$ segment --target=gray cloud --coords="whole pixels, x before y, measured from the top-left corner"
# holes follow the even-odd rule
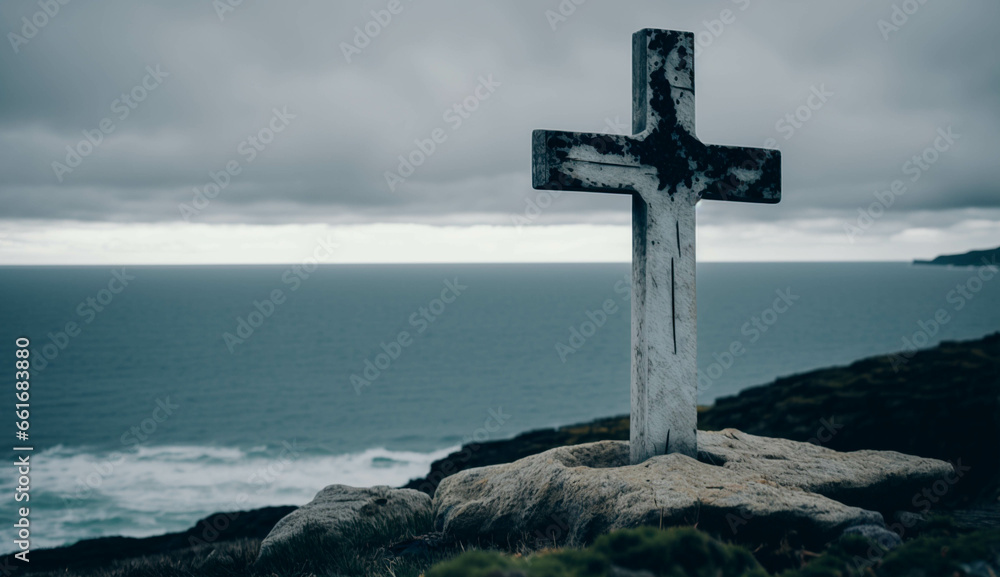
[[[241,171],[196,218],[204,222],[350,222],[507,223],[531,200],[529,135],[533,127],[608,131],[607,123],[630,116],[630,33],[642,27],[686,29],[705,34],[724,9],[736,16],[698,54],[698,135],[708,142],[759,146],[771,137],[784,152],[785,201],[777,207],[712,206],[712,219],[775,220],[817,217],[849,218],[895,179],[906,179],[911,188],[891,208],[893,220],[936,210],[939,226],[949,226],[977,208],[997,208],[1000,70],[995,22],[1000,21],[1000,4],[929,1],[885,40],[877,22],[893,13],[893,2],[862,0],[817,4],[764,0],[585,2],[552,30],[545,11],[558,11],[558,0],[502,2],[401,0],[402,11],[348,64],[341,49],[389,0],[329,3],[244,1],[220,20],[209,0],[157,3],[128,0],[68,3],[22,46],[0,45],[0,211],[4,218],[152,221],[178,220],[178,208],[234,161]],[[547,211],[547,222],[628,222],[628,203],[614,197],[565,194]],[[383,175],[438,128],[448,135],[422,167],[392,192]],[[60,184],[51,167],[108,117],[115,128]],[[903,164],[933,144],[938,129],[950,127],[962,137],[912,184]],[[473,93],[481,78],[492,76],[501,85],[457,128],[442,114]],[[1,32],[21,34],[22,23],[41,9],[34,2],[0,4]],[[828,101],[789,136],[789,123],[778,123],[805,104],[814,86],[833,92]],[[247,145],[285,106],[296,117],[250,160]],[[143,84],[149,66],[169,74],[122,118],[122,95]]]

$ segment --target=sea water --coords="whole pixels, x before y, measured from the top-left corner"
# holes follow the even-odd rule
[[[419,265],[325,266],[313,271],[283,266],[142,267],[0,267],[0,355],[11,367],[7,380],[9,446],[14,447],[14,339],[29,337],[32,360],[30,414],[32,538],[35,549],[102,535],[144,536],[182,530],[209,513],[280,504],[304,504],[325,484],[398,485],[426,473],[431,462],[466,442],[508,438],[526,430],[569,424],[629,412],[629,264],[555,265]],[[1000,329],[1000,279],[976,280],[976,271],[895,263],[771,264],[700,264],[698,283],[699,397],[701,404],[783,376],[940,341],[977,338]],[[13,550],[16,468],[0,466],[0,483],[9,490],[1,505],[4,551]]]

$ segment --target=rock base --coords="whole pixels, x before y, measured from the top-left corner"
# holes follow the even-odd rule
[[[907,508],[916,493],[954,472],[949,463],[883,451],[841,453],[811,444],[749,435],[730,429],[721,432],[698,432],[698,459],[675,454],[654,457],[639,465],[629,465],[629,442],[608,441],[558,448],[508,464],[465,470],[443,480],[434,497],[435,528],[456,539],[468,542],[532,542],[537,545],[584,545],[610,530],[642,526],[694,525],[736,541],[759,542],[796,532],[804,543],[827,543],[852,526],[886,526],[882,514]]]

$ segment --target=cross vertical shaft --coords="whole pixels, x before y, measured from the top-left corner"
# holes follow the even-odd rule
[[[632,318],[632,355],[630,447],[632,463],[639,463],[654,455],[676,452],[693,456],[697,454],[696,431],[697,381],[696,345],[695,237],[695,210],[693,204],[673,201],[669,197],[655,198],[648,202],[638,195],[633,195]]]

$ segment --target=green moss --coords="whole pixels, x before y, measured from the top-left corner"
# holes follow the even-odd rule
[[[962,565],[969,567],[977,563],[991,564],[994,575],[1000,570],[1000,530],[989,530],[960,535],[945,534],[921,536],[886,555],[879,573],[888,576],[921,574],[926,575],[949,575],[966,573]]]
[[[898,548],[889,552],[881,550],[860,536],[853,536],[833,544],[820,556],[798,570],[783,572],[780,577],[930,577],[974,574],[977,566],[983,575],[991,574],[981,568],[981,564],[987,564],[995,575],[1000,571],[1000,530],[986,530],[963,534],[958,534],[949,529],[935,531],[906,542]]]
[[[531,559],[529,576],[534,577],[601,577],[608,574],[610,567],[608,560],[590,550],[569,550],[545,555],[539,555]]]
[[[470,552],[434,566],[426,573],[426,577],[607,577],[611,575],[640,575],[656,577],[767,577],[767,573],[747,549],[719,542],[706,534],[689,528],[675,528],[662,531],[650,527],[616,532],[600,537],[591,547],[581,550],[546,551],[525,557],[516,557],[495,552]],[[800,568],[783,572],[779,577],[930,577],[975,574],[1000,574],[1000,529],[962,533],[943,525],[888,552],[858,535],[836,541],[818,556],[805,554],[807,562]]]
[[[629,531],[622,531],[603,536],[596,541],[593,547],[595,552],[604,556],[614,565],[636,571],[647,570],[659,575],[674,577],[721,575],[744,576],[767,575],[748,550],[739,547],[725,544],[713,539],[706,534],[690,528],[676,528],[663,531],[647,527]]]
[[[57,573],[32,573],[40,577],[239,577],[419,577],[426,570],[426,577],[609,577],[613,576],[656,577],[764,577],[768,576],[747,549],[719,542],[706,534],[689,528],[657,529],[643,528],[616,532],[600,537],[590,548],[540,551],[524,557],[491,551],[467,551],[453,558],[456,550],[441,551],[427,557],[395,558],[379,547],[330,551],[332,544],[319,541],[300,543],[305,557],[327,558],[322,568],[291,558],[283,565],[268,568],[254,567],[260,541],[236,541],[154,556],[117,562],[108,567]],[[807,554],[805,566],[780,573],[780,577],[945,577],[973,575],[1000,575],[1000,529],[962,532],[943,519],[934,519],[915,537],[890,553],[877,549],[863,537],[856,535],[834,542],[819,555]]]
[[[507,555],[491,551],[470,551],[450,560],[437,564],[427,572],[427,577],[505,577],[519,575],[525,563],[520,559],[514,559]]]
[[[802,568],[781,573],[781,577],[853,577],[858,576],[873,577],[869,569],[876,566],[884,551],[872,545],[867,539],[859,535],[853,535],[833,543],[819,556],[811,560]]]
[[[516,558],[494,553],[469,553],[435,566],[427,573],[427,577],[605,577],[616,567],[639,573],[646,572],[658,577],[766,577],[766,573],[747,550],[718,542],[704,533],[689,528],[675,528],[664,531],[651,528],[642,528],[615,532],[601,537],[590,548],[537,554],[524,558]]]

